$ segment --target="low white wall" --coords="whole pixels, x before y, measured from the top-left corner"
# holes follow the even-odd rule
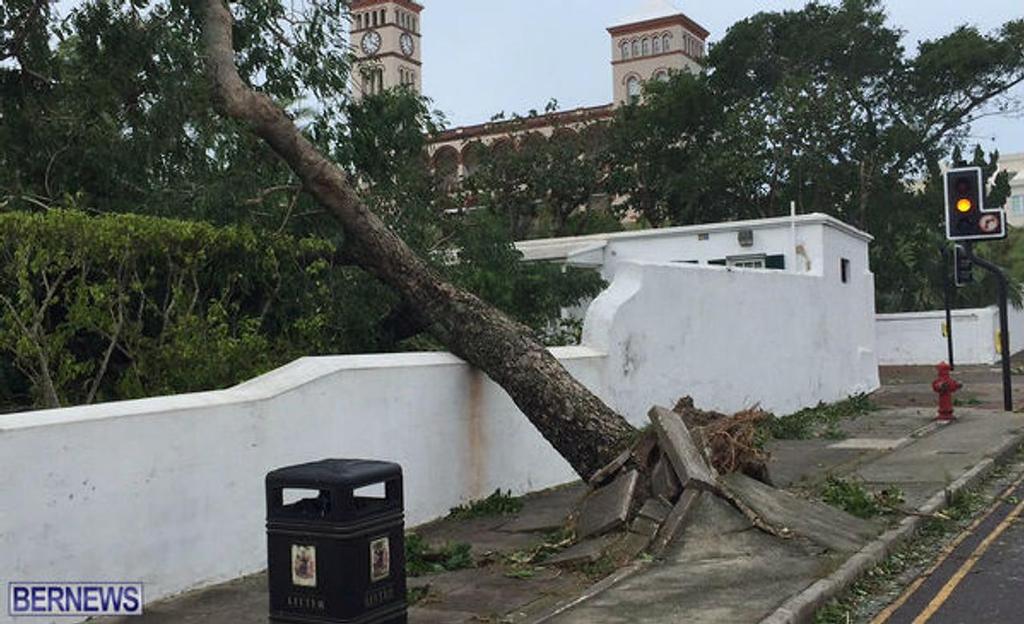
[[[47,581],[131,580],[144,582],[147,601],[194,587],[254,572],[266,567],[263,476],[273,468],[330,457],[372,458],[399,462],[404,468],[407,522],[410,526],[445,514],[452,506],[505,487],[517,494],[571,481],[575,473],[517,410],[505,393],[483,375],[450,354],[423,353],[303,359],[253,381],[226,391],[0,416],[0,575],[4,580]],[[597,391],[603,355],[577,346],[553,350],[572,373]],[[0,621],[7,615],[5,590]]]
[[[948,359],[947,340],[942,331],[946,319],[944,311],[930,311],[926,312],[876,315],[876,327],[879,365],[933,365]],[[992,364],[998,362],[1001,357],[997,349],[997,340],[1000,324],[998,309],[994,306],[987,308],[956,310],[952,312],[954,359],[957,364]],[[1012,353],[1017,353],[1024,350],[1024,311],[1011,307],[1009,311],[1010,343]]]
[[[621,265],[611,286],[590,305],[583,342],[608,352],[604,383],[611,403],[635,423],[644,423],[647,410],[654,404],[672,406],[679,397],[691,394],[698,406],[731,412],[757,404],[781,416],[822,401],[833,401],[878,388],[878,371],[874,355],[873,278],[863,264],[857,279],[842,284],[837,274],[799,275],[784,272],[632,262]]]
[[[146,582],[146,601],[259,570],[265,565],[263,476],[273,468],[329,457],[354,457],[395,460],[404,466],[408,526],[443,515],[453,506],[502,488],[521,493],[571,481],[575,474],[495,384],[454,356],[439,353],[306,358],[231,390],[0,416],[0,572],[5,580],[45,581],[118,580]],[[623,263],[610,287],[593,304],[587,316],[584,347],[553,349],[569,371],[635,424],[642,424],[652,403],[670,405],[683,394],[691,394],[700,406],[730,411],[757,403],[780,414],[878,387],[873,324],[873,281],[865,260],[851,254],[856,268],[852,281],[842,284],[836,267],[825,267],[817,275],[670,264]]]

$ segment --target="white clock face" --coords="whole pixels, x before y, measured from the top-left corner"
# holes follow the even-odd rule
[[[366,55],[371,55],[375,54],[380,50],[381,44],[381,37],[379,33],[375,31],[370,31],[363,36],[361,43],[361,48]]]
[[[402,52],[407,56],[411,56],[414,52],[415,46],[413,37],[408,33],[403,33],[400,37],[400,44]]]

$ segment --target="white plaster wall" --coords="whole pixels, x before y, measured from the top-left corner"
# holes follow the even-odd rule
[[[263,477],[272,468],[329,457],[358,457],[398,461],[404,467],[408,527],[442,515],[451,507],[502,488],[521,493],[571,481],[574,473],[495,384],[454,356],[439,353],[306,358],[231,390],[0,416],[0,573],[7,580],[139,580],[146,583],[146,601],[259,570],[265,563]],[[589,308],[582,347],[554,349],[569,371],[637,425],[645,422],[648,408],[691,394],[701,406],[730,412],[757,403],[780,414],[876,388],[873,278],[867,265],[866,241],[838,230],[828,244],[853,260],[852,281],[840,283],[837,262],[812,262],[812,271],[804,274],[663,263],[619,262],[612,284]],[[810,227],[802,232],[808,246],[822,250],[830,227]],[[639,244],[630,253],[646,252]]]
[[[879,365],[932,365],[948,360],[947,340],[942,331],[945,320],[945,311],[929,311],[925,312],[877,315],[876,325]],[[994,364],[1002,359],[996,347],[1000,323],[998,309],[994,306],[987,308],[956,310],[952,312],[953,326],[954,359],[956,364]],[[1011,307],[1009,311],[1010,344],[1013,354],[1024,350],[1024,311]]]
[[[443,515],[453,506],[488,494],[499,487],[521,493],[571,481],[575,474],[494,383],[452,355],[425,353],[304,359],[241,386],[226,391],[18,414],[0,418],[0,573],[5,580],[43,581],[114,580],[144,581],[147,602],[193,587],[252,573],[265,567],[264,475],[273,468],[330,457],[371,458],[398,461],[404,468],[407,526]],[[571,372],[598,392],[603,355],[578,347],[554,350]],[[0,621],[6,621],[6,602],[0,608]]]
[[[873,301],[873,278],[864,266],[850,283],[842,285],[837,276],[797,275],[783,272],[632,262],[621,265],[611,286],[594,301],[588,312],[583,342],[608,353],[604,382],[610,402],[636,424],[646,423],[646,411],[654,404],[672,406],[680,396],[692,395],[698,406],[730,412],[757,404],[782,416],[821,401],[831,401],[878,388],[878,372],[874,354]]]

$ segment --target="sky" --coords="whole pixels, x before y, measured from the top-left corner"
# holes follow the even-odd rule
[[[424,94],[434,99],[434,106],[446,115],[451,126],[484,122],[499,111],[525,113],[531,109],[542,110],[549,99],[556,98],[562,110],[612,101],[611,44],[605,27],[640,8],[647,0],[419,0],[425,7],[421,17]],[[913,54],[919,41],[939,37],[964,24],[971,24],[988,33],[1007,21],[1024,17],[1024,0],[885,0],[891,24],[905,31],[904,46]],[[798,9],[806,3],[802,0],[675,0],[675,5],[711,32],[710,41],[719,40],[733,23],[762,11]],[[1024,152],[1024,118],[993,117],[980,120],[973,127],[971,140],[1005,154]],[[1014,93],[1024,100],[1024,87],[1018,87]]]

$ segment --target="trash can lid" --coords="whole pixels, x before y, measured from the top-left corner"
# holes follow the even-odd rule
[[[318,486],[343,485],[357,487],[386,481],[401,476],[401,466],[396,463],[372,460],[350,459],[326,459],[319,461],[285,467],[269,472],[266,477],[267,484],[306,485]]]

